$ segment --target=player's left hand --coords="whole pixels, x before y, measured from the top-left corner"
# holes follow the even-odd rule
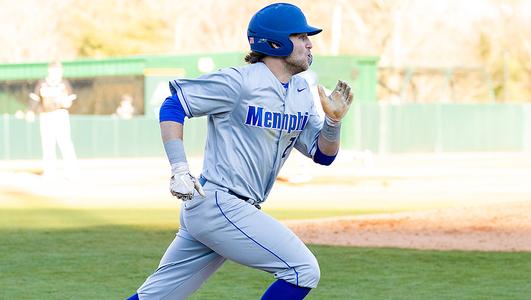
[[[334,90],[330,95],[331,96],[326,96],[325,92],[322,86],[318,84],[318,91],[320,98],[321,104],[324,112],[329,119],[334,122],[339,123],[346,114],[353,100],[353,96],[350,86],[346,83],[339,80]]]

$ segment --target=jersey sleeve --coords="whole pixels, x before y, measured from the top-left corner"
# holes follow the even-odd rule
[[[235,68],[228,68],[204,75],[194,79],[178,79],[170,81],[170,89],[173,94],[177,95],[187,117],[189,118],[207,115],[218,115],[230,112],[240,100],[243,83],[243,77],[240,71]]]
[[[295,144],[295,148],[304,155],[311,158],[313,157],[316,151],[317,145],[317,140],[322,127],[324,122],[319,115],[314,105],[312,105],[308,122],[306,126],[301,133]]]
[[[44,80],[39,80],[35,86],[33,93],[38,97],[36,98],[32,98],[30,95],[30,102],[29,100],[28,110],[32,111],[36,114],[39,110],[42,100],[40,91],[42,87],[43,81]]]
[[[41,97],[41,89],[43,84],[43,80],[39,80],[35,86],[35,87],[33,92],[40,97]]]

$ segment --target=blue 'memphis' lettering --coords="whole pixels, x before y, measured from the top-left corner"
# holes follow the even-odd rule
[[[245,124],[255,126],[262,127],[262,121],[263,109],[262,107],[258,107],[257,109],[253,106],[249,106],[248,109],[247,118]],[[256,109],[256,113],[255,110],[255,108]]]
[[[269,128],[279,130],[287,130],[289,133],[293,131],[302,131],[305,127],[307,123],[309,116],[308,112],[303,113],[298,111],[297,114],[283,114],[279,112],[275,112],[265,111],[263,107],[248,106],[247,114],[245,124],[248,125],[258,127]]]
[[[287,129],[289,114],[284,114],[282,117],[282,125],[281,129],[283,130],[287,130],[288,128]]]
[[[281,113],[277,112],[273,112],[273,123],[272,128],[279,128],[281,123],[282,115]]]
[[[290,132],[296,129],[297,119],[297,115],[291,115],[290,113],[289,118],[289,123],[288,132]]]
[[[272,115],[274,115],[270,112],[266,111],[265,113],[264,120],[264,127],[269,128],[271,127],[271,123]]]

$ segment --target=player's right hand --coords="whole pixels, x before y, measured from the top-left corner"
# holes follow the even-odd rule
[[[190,174],[187,162],[180,162],[178,163],[172,164],[172,175],[170,181],[170,191],[172,195],[184,201],[191,200],[193,196],[195,189],[201,196],[205,197],[205,193],[202,188],[198,181],[195,177]]]

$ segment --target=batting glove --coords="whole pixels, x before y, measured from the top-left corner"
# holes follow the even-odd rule
[[[194,194],[195,189],[201,196],[205,197],[205,193],[198,181],[194,176],[190,174],[187,162],[180,162],[178,163],[172,164],[172,175],[170,181],[170,191],[172,195],[184,201],[191,200]]]

